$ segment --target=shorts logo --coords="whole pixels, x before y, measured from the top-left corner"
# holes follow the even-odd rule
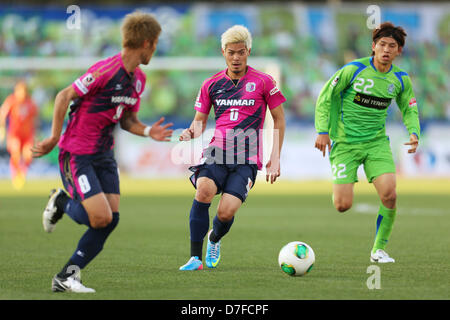
[[[247,193],[249,192],[253,185],[253,183],[251,179],[249,177],[248,179],[248,183],[246,187],[247,191]]]
[[[388,87],[388,90],[387,90],[389,94],[392,94],[394,92],[395,88],[394,84],[390,84]]]
[[[279,89],[275,86],[270,92],[269,94],[272,96],[273,95],[277,93],[278,91],[279,93]]]
[[[88,180],[87,176],[83,174],[78,179],[78,183],[80,187],[80,191],[84,194],[85,194],[91,190],[91,187]]]
[[[247,92],[251,92],[255,91],[256,87],[256,84],[254,82],[250,82],[246,84],[246,90]]]
[[[409,107],[417,107],[417,103],[415,98],[414,97],[410,99],[409,103]]]
[[[95,79],[91,73],[90,73],[86,75],[81,81],[85,87],[87,87],[92,84],[95,80]]]
[[[339,76],[336,76],[333,81],[332,80],[331,86],[334,87],[336,86],[339,80]]]

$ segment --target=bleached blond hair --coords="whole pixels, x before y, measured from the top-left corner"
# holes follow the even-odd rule
[[[251,49],[252,45],[252,38],[251,34],[248,29],[244,26],[240,25],[234,25],[228,29],[223,33],[221,37],[221,41],[222,49],[225,50],[226,46],[231,43],[239,43],[243,42],[245,45],[247,49]]]
[[[134,12],[126,15],[124,19],[121,27],[122,37],[122,46],[129,48],[134,49],[138,48],[142,46],[145,40],[149,40],[152,43],[158,38],[161,32],[161,27],[159,23],[156,19],[154,15],[138,11]]]

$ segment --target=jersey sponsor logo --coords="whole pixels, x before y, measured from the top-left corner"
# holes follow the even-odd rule
[[[336,76],[332,82],[331,81],[331,86],[334,87],[336,86],[339,80],[339,76]]]
[[[354,98],[353,102],[361,106],[381,110],[386,109],[390,105],[391,99],[389,98],[384,98],[366,95],[361,93],[357,93]]]
[[[409,107],[417,107],[417,103],[415,98],[414,97],[410,99],[409,103]]]
[[[134,105],[136,104],[138,99],[136,98],[129,97],[125,96],[112,96],[111,98],[111,102],[114,103],[124,103],[130,105]]]
[[[270,96],[271,96],[275,94],[280,91],[276,86],[269,92]]]
[[[256,87],[256,84],[254,82],[250,82],[246,84],[246,90],[247,92],[251,92],[255,91]]]
[[[119,82],[117,85],[116,83],[115,90],[122,90],[123,89],[121,84]]]
[[[217,106],[254,106],[255,104],[255,100],[253,99],[216,99],[215,102]]]
[[[201,102],[197,101],[195,103],[195,107],[197,108],[201,108],[202,105]]]

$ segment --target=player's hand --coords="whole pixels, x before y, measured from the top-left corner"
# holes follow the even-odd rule
[[[40,142],[35,143],[31,149],[32,154],[33,158],[37,158],[45,155],[49,153],[57,144],[59,140],[60,139],[56,138],[50,137],[51,138],[47,138]]]
[[[163,125],[162,124],[166,118],[162,117],[158,120],[158,121],[153,124],[150,130],[149,134],[152,139],[159,141],[171,141],[171,138],[173,131],[172,129],[168,130],[168,128],[172,127],[174,123],[170,123]]]
[[[415,134],[411,134],[410,137],[410,141],[403,144],[405,145],[409,145],[411,146],[409,150],[408,148],[408,153],[415,153],[417,149],[418,145],[418,139],[416,135]]]
[[[316,148],[323,152],[323,157],[325,157],[327,145],[328,147],[328,151],[332,150],[331,149],[331,141],[328,134],[319,134],[315,142],[315,148]]]
[[[188,141],[192,139],[193,135],[193,130],[189,128],[185,129],[185,131],[184,129],[179,138],[179,141]]]
[[[270,179],[270,183],[273,184],[280,175],[280,160],[278,159],[270,159],[266,166],[266,180],[268,183]]]

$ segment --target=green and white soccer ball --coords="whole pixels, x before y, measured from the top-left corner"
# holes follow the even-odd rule
[[[298,241],[294,241],[287,244],[280,250],[278,260],[279,265],[282,271],[292,276],[302,276],[308,273],[312,268],[315,262],[315,255],[313,249],[307,244],[303,242]]]

